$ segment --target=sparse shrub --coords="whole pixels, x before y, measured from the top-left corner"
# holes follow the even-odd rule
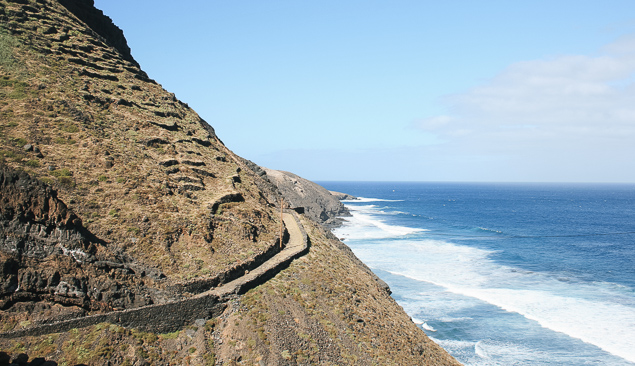
[[[21,81],[13,80],[8,77],[4,76],[5,77],[0,78],[0,87],[6,87],[13,88],[5,95],[11,99],[24,99],[27,95],[26,90],[27,84]]]
[[[206,366],[214,366],[216,363],[215,354],[213,353],[208,353],[204,355],[204,359],[206,364]]]
[[[63,177],[70,177],[72,176],[72,172],[70,172],[67,168],[63,168],[61,169],[57,169],[50,172],[51,175],[58,178]]]
[[[27,328],[32,324],[31,321],[27,320],[20,322],[19,326],[20,325],[23,328]]]
[[[205,324],[205,330],[207,331],[211,331],[215,328],[217,321],[216,319],[209,319]]]
[[[170,333],[160,334],[159,337],[163,339],[175,339],[179,337],[180,331],[177,330],[177,331]]]
[[[144,359],[148,359],[149,358],[149,354],[148,353],[144,348],[140,347],[137,348],[137,353],[140,357]]]
[[[14,346],[10,349],[9,348],[10,353],[25,353],[26,349],[26,347],[24,343],[22,342],[16,342],[12,345]]]
[[[142,334],[142,338],[146,344],[149,344],[154,343],[158,340],[158,336],[157,335],[153,333],[143,332]]]
[[[79,128],[75,125],[71,124],[65,124],[60,127],[61,130],[68,133],[75,133],[79,132]]]
[[[107,176],[103,175],[100,175],[98,178],[98,179],[100,182],[104,182],[107,181],[108,177],[107,179]]]
[[[15,65],[15,59],[13,56],[13,49],[17,43],[12,38],[4,33],[4,30],[0,30],[0,65],[7,67],[11,67]]]
[[[267,341],[267,337],[265,332],[264,327],[261,327],[257,329],[257,334],[258,336],[261,340],[266,342]]]
[[[23,138],[14,138],[13,141],[15,146],[21,147],[27,144],[27,140]]]
[[[40,162],[37,160],[30,160],[26,162],[26,164],[27,166],[35,168],[40,167]]]
[[[59,177],[58,180],[60,184],[68,188],[74,188],[76,185],[75,180],[71,177]]]
[[[8,97],[12,99],[22,99],[26,98],[27,94],[26,93],[26,84],[22,83],[20,83],[15,86],[13,91],[8,94]]]
[[[283,358],[288,361],[292,359],[292,356],[288,350],[285,350],[281,352],[282,359]]]
[[[2,156],[8,158],[18,158],[19,156],[19,155],[12,151],[1,150],[0,152],[0,156]]]
[[[103,359],[108,359],[112,357],[114,351],[112,347],[110,346],[103,346],[96,351],[96,355],[100,358]]]

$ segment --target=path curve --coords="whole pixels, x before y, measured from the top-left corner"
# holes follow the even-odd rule
[[[157,333],[163,333],[172,332],[192,323],[197,319],[206,319],[220,315],[226,306],[226,303],[236,295],[241,294],[269,280],[281,270],[285,268],[295,259],[308,253],[310,242],[305,230],[295,212],[288,210],[283,215],[283,220],[289,235],[289,240],[284,249],[251,271],[236,279],[218,287],[188,298],[163,304],[150,305],[137,308],[81,317],[64,321],[42,324],[29,328],[0,334],[0,338],[14,338],[28,336],[37,336],[52,333],[64,332],[74,328],[82,328],[105,322]]]

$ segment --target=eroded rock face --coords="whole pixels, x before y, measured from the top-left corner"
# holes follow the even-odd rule
[[[63,202],[57,198],[57,194],[53,189],[38,181],[31,178],[27,173],[12,171],[5,167],[0,167],[0,190],[2,194],[0,198],[0,250],[19,259],[23,256],[42,259],[55,254],[70,256],[78,262],[84,262],[93,260],[96,248],[89,237],[90,233],[82,226],[82,221],[75,214],[71,212]]]
[[[94,7],[94,0],[59,0],[60,3],[97,33],[111,46],[118,50],[124,59],[131,62],[137,66],[139,66],[132,56],[131,51],[124,36],[123,31],[115,25],[110,18],[104,15],[102,11]]]
[[[266,173],[266,177],[277,187],[291,208],[303,208],[304,213],[311,218],[327,227],[334,227],[341,224],[340,216],[350,216],[348,209],[339,201],[338,197],[332,195],[329,191],[317,184],[289,172],[275,170],[263,168]]]
[[[102,310],[140,306],[152,303],[151,291],[144,286],[145,281],[160,276],[149,269],[141,269],[132,262],[109,252],[104,244],[84,227],[80,218],[59,199],[56,190],[22,172],[0,165],[0,309],[10,309],[14,304],[41,301],[77,307],[87,310]]]

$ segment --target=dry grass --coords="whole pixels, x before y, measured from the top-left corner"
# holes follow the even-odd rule
[[[33,4],[32,8],[42,10],[37,17],[32,10],[24,11],[19,3],[0,1],[5,13],[15,16],[0,31],[0,113],[3,117],[0,129],[0,159],[14,168],[23,170],[58,189],[60,198],[81,217],[91,231],[110,245],[128,253],[141,263],[157,268],[174,280],[181,281],[215,274],[274,244],[276,216],[263,203],[254,182],[258,178],[245,168],[225,146],[205,128],[199,116],[156,83],[139,76],[144,74],[129,62],[118,58],[111,48],[89,36],[90,32],[83,24],[62,16],[65,10],[55,3]],[[215,216],[209,210],[218,198],[232,192],[241,192],[245,202],[224,205]],[[30,143],[40,149],[43,158],[22,148]],[[160,164],[172,160],[174,165]],[[257,232],[257,241],[253,240],[253,232]]]

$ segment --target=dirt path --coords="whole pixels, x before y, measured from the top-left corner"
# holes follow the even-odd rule
[[[64,332],[74,328],[86,327],[105,322],[157,333],[171,332],[193,322],[197,319],[206,319],[217,316],[224,310],[226,302],[236,295],[265,282],[274,276],[282,269],[288,266],[293,260],[307,253],[309,246],[308,237],[295,212],[283,213],[283,220],[289,234],[289,240],[284,249],[258,267],[238,278],[221,286],[182,300],[101,314],[88,316],[52,323],[42,324],[29,328],[0,334],[0,338],[14,338],[28,336],[37,336],[52,333]]]
[[[307,238],[295,214],[283,213],[283,220],[289,234],[289,240],[284,249],[273,257],[245,275],[235,280],[197,296],[206,296],[212,294],[222,298],[231,294],[242,293],[255,285],[261,284],[273,276],[267,276],[278,272],[281,264],[291,260],[308,248]]]

